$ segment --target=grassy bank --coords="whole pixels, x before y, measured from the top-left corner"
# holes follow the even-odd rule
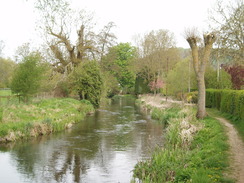
[[[92,105],[87,101],[79,101],[74,99],[68,98],[59,99],[51,98],[53,99],[48,99],[37,102],[33,102],[32,104],[17,104],[0,106],[0,142],[14,141],[25,138],[35,137],[41,135],[49,134],[55,132],[63,130],[66,128],[70,128],[73,124],[80,121],[88,112],[92,112],[94,109]]]
[[[134,178],[146,183],[153,182],[155,183],[160,182],[174,182],[181,183],[185,182],[202,183],[223,182],[221,183],[233,182],[232,180],[224,176],[223,172],[227,171],[228,163],[228,155],[227,153],[228,149],[227,138],[225,134],[223,126],[216,120],[209,117],[203,120],[197,120],[195,117],[195,112],[193,107],[185,107],[182,109],[169,109],[165,110],[153,109],[152,114],[158,119],[167,119],[168,125],[166,129],[165,144],[163,149],[157,149],[149,160],[140,162],[136,165],[134,171]]]

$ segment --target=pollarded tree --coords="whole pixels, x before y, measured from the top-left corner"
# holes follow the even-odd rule
[[[213,33],[205,34],[203,35],[204,41],[204,45],[202,54],[199,53],[199,47],[198,42],[199,44],[200,39],[195,29],[190,30],[186,31],[186,39],[189,44],[191,48],[193,61],[193,65],[196,76],[198,88],[198,103],[197,105],[198,109],[197,114],[197,118],[203,119],[206,115],[205,102],[205,79],[204,81],[205,70],[207,63],[208,63],[212,47],[216,39],[216,35]]]
[[[101,32],[97,34],[93,31],[93,27],[96,23],[93,23],[93,15],[88,13],[83,10],[75,10],[71,8],[71,4],[66,0],[36,0],[36,7],[40,12],[41,18],[40,23],[40,27],[45,33],[45,38],[54,58],[53,66],[57,72],[64,73],[69,73],[84,60],[97,60],[105,54],[107,47],[111,46],[114,42],[115,36],[111,33],[111,29],[114,27],[114,23],[108,23],[108,25],[103,28]]]
[[[44,69],[41,62],[41,57],[39,53],[31,53],[31,54],[25,57],[24,58],[18,65],[15,71],[14,72],[11,84],[11,89],[13,93],[21,94],[24,98],[25,102],[27,102],[29,97],[30,96],[37,93],[41,83],[42,76]]]

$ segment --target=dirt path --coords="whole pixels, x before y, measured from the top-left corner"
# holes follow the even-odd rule
[[[167,97],[163,97],[159,95],[141,95],[143,96],[139,97],[141,101],[144,101],[145,103],[150,105],[154,107],[161,108],[167,108],[171,106],[171,104],[172,104],[176,103],[174,104],[187,105],[196,105],[194,104],[183,103],[182,101],[178,101],[171,99],[173,98],[168,97],[167,101],[166,98]]]
[[[226,127],[227,135],[228,135],[228,139],[230,146],[230,157],[231,155],[230,164],[232,171],[230,177],[234,178],[237,182],[238,183],[244,183],[244,144],[242,140],[239,136],[236,130],[232,124],[227,120],[223,118],[218,117],[214,117],[218,120]]]

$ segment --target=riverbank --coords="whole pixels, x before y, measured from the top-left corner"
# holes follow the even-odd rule
[[[79,101],[74,99],[68,98],[52,98],[50,99],[46,99],[28,104],[18,104],[4,105],[0,106],[0,142],[8,142],[15,141],[21,139],[26,139],[56,132],[69,128],[75,123],[76,123],[83,119],[86,114],[94,111],[93,106],[87,101]]]
[[[145,107],[151,110],[151,114],[161,121],[167,124],[164,149],[156,149],[150,160],[139,162],[134,169],[134,178],[139,179],[145,182],[203,182],[205,183],[220,182],[230,183],[235,181],[227,177],[229,169],[228,151],[229,147],[224,127],[215,118],[208,117],[203,120],[196,120],[195,115],[196,110],[194,107],[186,106],[182,104],[174,104],[167,102],[167,103],[161,98],[157,96],[156,100],[150,100],[151,96],[143,96],[139,99]],[[162,120],[166,117],[167,120]],[[169,109],[173,107],[174,110]]]

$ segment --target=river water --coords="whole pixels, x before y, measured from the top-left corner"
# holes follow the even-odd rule
[[[135,106],[135,102],[133,98],[129,97],[121,97],[113,101],[111,105],[99,109],[93,114],[85,118],[81,123],[77,124],[72,128],[64,132],[47,136],[41,137],[37,139],[26,142],[21,141],[14,144],[0,145],[0,182],[3,183],[53,183],[57,182],[68,183],[78,182],[77,183],[129,183],[132,178],[132,172],[133,168],[138,161],[148,158],[155,147],[162,144],[163,126],[150,119],[148,115],[140,111],[139,107]]]

